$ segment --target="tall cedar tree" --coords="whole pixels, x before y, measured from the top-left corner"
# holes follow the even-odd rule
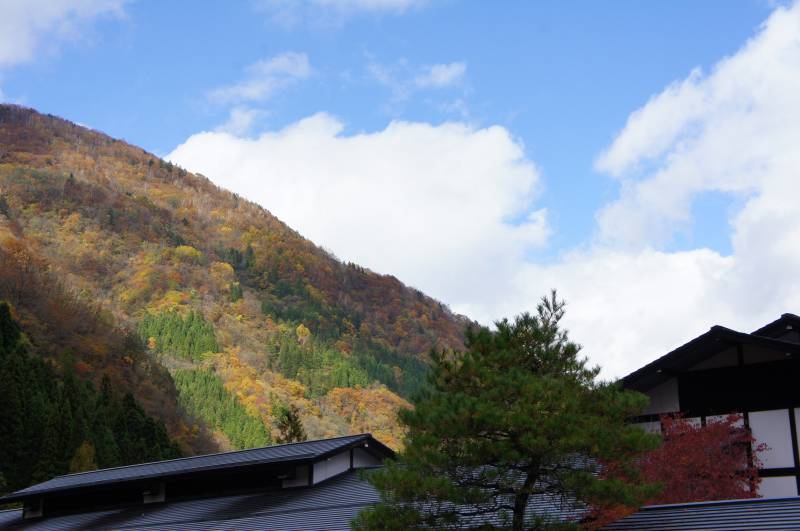
[[[596,501],[634,506],[654,494],[654,487],[641,481],[632,466],[626,478],[605,478],[598,476],[597,463],[615,456],[617,463],[631,465],[634,458],[657,444],[657,438],[625,422],[629,417],[639,413],[647,402],[644,396],[597,380],[599,369],[587,367],[587,359],[578,356],[580,349],[560,326],[565,304],[553,293],[538,305],[536,315],[524,314],[511,321],[496,322],[496,330],[468,330],[465,353],[434,353],[430,388],[416,402],[414,410],[403,410],[399,417],[408,430],[404,450],[396,461],[368,476],[380,493],[383,502],[362,512],[352,524],[354,529],[467,528],[551,529],[577,527],[578,523],[557,522],[544,514],[531,514],[529,507],[532,497],[551,496],[577,508]]]
[[[276,439],[276,443],[283,444],[298,442],[302,442],[307,440],[307,436],[300,417],[298,408],[293,404],[288,407],[282,407],[277,416],[276,426],[279,433]]]

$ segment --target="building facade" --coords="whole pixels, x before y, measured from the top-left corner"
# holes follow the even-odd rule
[[[762,461],[760,495],[769,498],[797,496],[800,492],[800,452],[798,448],[798,427],[800,423],[800,316],[785,314],[778,319],[751,333],[742,333],[720,326],[714,326],[707,332],[625,377],[622,382],[625,387],[639,391],[650,397],[650,405],[643,415],[634,420],[648,430],[660,431],[660,415],[680,413],[695,422],[703,424],[730,413],[740,413],[758,443],[765,443],[768,449],[760,455]]]

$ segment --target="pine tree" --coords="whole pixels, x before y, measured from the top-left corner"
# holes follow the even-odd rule
[[[307,435],[299,415],[299,409],[294,405],[281,408],[276,424],[279,434],[274,441],[279,444],[284,444],[296,442],[301,442],[307,440]]]
[[[597,380],[599,369],[587,367],[587,359],[579,357],[579,348],[560,327],[565,305],[553,294],[538,306],[536,315],[523,314],[512,323],[506,320],[496,323],[496,332],[485,329],[468,331],[465,353],[435,352],[430,389],[418,399],[413,410],[401,411],[401,421],[409,430],[400,460],[371,475],[370,480],[381,493],[382,503],[363,511],[354,524],[355,529],[461,528],[477,526],[490,520],[513,530],[561,527],[565,524],[548,520],[547,515],[525,514],[532,496],[552,496],[577,505],[602,499],[635,506],[654,491],[633,476],[630,480],[598,478],[596,462],[612,456],[629,465],[636,456],[657,444],[656,438],[625,422],[645,406],[646,397]]]

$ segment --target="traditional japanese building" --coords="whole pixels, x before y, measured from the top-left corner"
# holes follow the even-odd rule
[[[715,326],[705,333],[625,377],[623,386],[648,394],[651,400],[649,407],[636,421],[649,430],[660,430],[660,415],[678,412],[700,424],[721,415],[740,413],[757,441],[765,443],[769,449],[761,455],[763,465],[759,472],[763,479],[758,493],[763,497],[784,497],[800,495],[800,456],[798,448],[798,425],[800,421],[800,317],[784,313],[780,318],[751,333],[738,332],[721,326]]]
[[[359,476],[360,470],[381,465],[383,460],[394,455],[393,451],[367,434],[180,459],[64,475],[0,498],[0,505],[15,502],[23,504],[23,508],[0,511],[0,530],[83,530],[88,529],[185,530],[219,529],[284,530],[348,530],[350,521],[362,508],[378,501],[378,494],[370,484]]]

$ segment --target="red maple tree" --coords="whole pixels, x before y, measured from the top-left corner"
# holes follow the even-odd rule
[[[761,480],[757,471],[761,463],[759,455],[768,449],[764,443],[757,444],[750,431],[744,424],[741,415],[733,414],[718,419],[710,420],[704,425],[678,416],[662,416],[661,421],[663,442],[659,447],[645,454],[637,461],[635,473],[639,474],[648,483],[658,484],[661,488],[658,495],[647,501],[647,505],[753,498],[758,496],[757,490]],[[632,513],[635,509],[619,506],[606,507],[595,507],[586,522],[588,528],[596,529]],[[624,473],[613,463],[607,463],[603,469],[608,477]]]

